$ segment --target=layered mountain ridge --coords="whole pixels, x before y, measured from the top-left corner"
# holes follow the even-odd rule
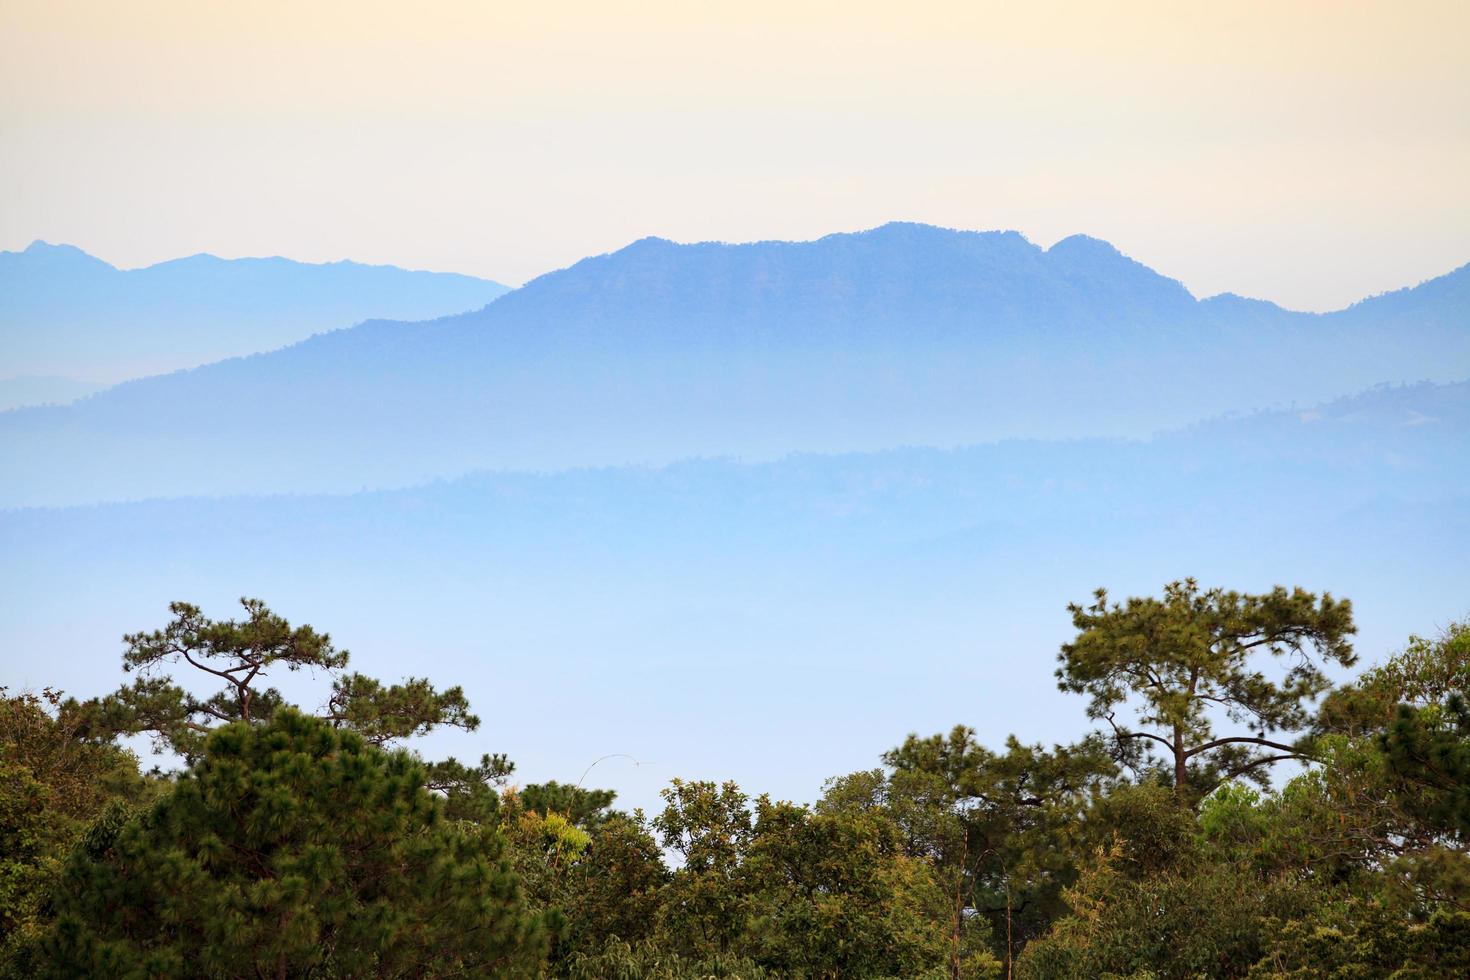
[[[908,223],[806,242],[681,245],[653,237],[542,276],[475,312],[412,324],[379,320],[320,335],[287,348],[120,386],[67,407],[0,414],[0,454],[18,463],[0,505],[53,504],[197,493],[326,492],[406,484],[478,469],[558,469],[724,455],[760,460],[795,452],[867,451],[902,445],[950,446],[1016,437],[1138,436],[1225,412],[1324,401],[1384,382],[1457,381],[1470,376],[1470,268],[1330,314],[1299,313],[1229,295],[1197,300],[1185,287],[1098,240],[1076,235],[1043,250],[1014,232],[961,232]],[[271,447],[265,465],[236,466],[237,451],[245,445]]]
[[[1010,441],[951,449],[902,448],[873,453],[797,455],[759,464],[700,458],[657,467],[582,468],[551,473],[480,472],[422,486],[340,494],[207,497],[0,512],[0,589],[6,597],[0,644],[16,651],[76,648],[78,654],[44,662],[52,682],[84,695],[115,685],[116,635],[177,598],[225,609],[240,595],[264,596],[285,614],[329,624],[363,669],[389,676],[410,660],[432,655],[446,677],[480,677],[471,702],[494,707],[497,729],[530,733],[506,748],[551,772],[555,759],[593,757],[608,741],[653,762],[649,799],[671,772],[701,772],[703,750],[743,724],[772,756],[789,751],[795,737],[750,708],[772,698],[822,704],[821,737],[838,742],[869,737],[873,710],[891,710],[924,731],[964,717],[1008,731],[1060,701],[1049,671],[1057,645],[1069,637],[1066,605],[1105,585],[1117,595],[1138,595],[1180,576],[1258,592],[1282,582],[1353,599],[1365,660],[1383,655],[1419,624],[1466,613],[1464,545],[1470,530],[1470,385],[1383,387],[1324,404],[1218,419],[1146,440]],[[269,441],[233,446],[233,474],[278,464]],[[711,664],[721,683],[691,683],[690,665]],[[523,693],[555,684],[556,710]],[[682,753],[669,728],[692,734],[698,749]],[[996,667],[1028,664],[1010,681]]]

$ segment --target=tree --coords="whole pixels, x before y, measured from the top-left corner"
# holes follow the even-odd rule
[[[705,957],[694,957],[673,951],[666,941],[649,940],[633,943],[614,936],[595,952],[576,954],[569,960],[565,974],[572,980],[716,980],[776,980],[773,976],[748,958],[724,954],[715,954]]]
[[[93,732],[100,736],[147,733],[188,759],[198,754],[209,731],[229,722],[266,723],[286,702],[279,690],[260,686],[273,671],[321,670],[333,678],[331,693],[320,716],[335,727],[354,730],[370,743],[382,744],[424,733],[442,724],[473,731],[479,724],[459,686],[439,692],[425,679],[413,678],[391,686],[357,673],[346,673],[349,651],[336,649],[329,635],[305,626],[295,628],[256,599],[241,599],[246,615],[242,620],[209,621],[196,606],[181,602],[170,603],[173,620],[161,630],[124,635],[123,670],[140,674],[138,681],[112,694],[77,707],[89,715]],[[197,697],[158,672],[181,662],[214,679],[222,688],[207,697]]]
[[[1089,696],[1088,716],[1109,722],[1123,759],[1136,762],[1142,749],[1162,749],[1177,793],[1203,795],[1225,780],[1243,776],[1264,781],[1264,768],[1279,761],[1303,758],[1308,748],[1272,736],[1302,730],[1309,722],[1308,704],[1331,686],[1324,664],[1352,665],[1355,660],[1349,638],[1355,631],[1350,601],[1279,587],[1259,596],[1218,589],[1202,591],[1193,579],[1168,584],[1162,598],[1131,598],[1124,604],[1108,604],[1106,590],[1099,589],[1091,606],[1069,605],[1078,636],[1060,649],[1059,688]],[[1269,679],[1257,666],[1262,655],[1291,661],[1278,681]],[[1135,709],[1138,729],[1120,723],[1115,715],[1124,706]],[[1215,726],[1221,716],[1245,730],[1217,736]]]
[[[1463,697],[1455,693],[1442,709],[1400,706],[1397,718],[1377,740],[1386,757],[1389,770],[1400,786],[1410,812],[1434,832],[1457,839],[1461,844],[1470,844],[1470,711]]]
[[[1282,800],[1303,797],[1299,790],[1313,787],[1323,799],[1314,822],[1296,818],[1290,824],[1312,829],[1306,837],[1325,853],[1311,857],[1316,865],[1324,864],[1323,857],[1380,872],[1384,893],[1422,916],[1443,903],[1470,910],[1470,714],[1464,697],[1470,692],[1470,623],[1453,623],[1435,638],[1411,637],[1405,648],[1328,697],[1318,719],[1320,771],[1291,782]]]
[[[444,798],[446,815],[449,819],[470,821],[488,826],[497,822],[501,808],[501,787],[514,771],[515,765],[503,754],[484,754],[477,765],[467,765],[452,757],[426,764],[426,786]]]
[[[553,780],[543,784],[531,784],[520,788],[510,796],[511,804],[521,810],[538,812],[543,815],[558,814],[582,829],[592,831],[616,814],[609,809],[616,796],[615,791],[599,789],[586,789],[576,785],[559,783]]]
[[[558,909],[572,914],[569,928],[552,947],[551,958],[557,964],[577,952],[594,952],[611,934],[628,941],[649,933],[658,896],[645,894],[651,886],[655,894],[665,875],[656,844],[641,826],[611,826],[628,821],[606,811],[616,794],[607,790],[587,790],[577,786],[551,783],[504,790],[497,821],[506,836],[513,864],[522,881],[529,902],[534,909]],[[608,918],[622,925],[632,916],[640,923],[634,928],[607,932]],[[639,836],[648,842],[648,860],[639,846]],[[609,885],[615,890],[612,895],[601,894]]]
[[[753,829],[746,796],[735,783],[674,780],[661,794],[667,806],[651,823],[664,847],[677,853],[683,861],[666,888],[666,899],[661,910],[663,932],[676,940],[676,950],[699,958],[731,954],[745,924],[746,900],[738,884],[739,865]]]
[[[496,830],[442,819],[442,802],[424,789],[424,769],[407,754],[381,751],[357,733],[337,731],[328,723],[282,707],[267,724],[230,723],[208,735],[199,758],[158,805],[130,819],[101,822],[69,862],[54,898],[60,916],[42,944],[45,976],[255,977],[300,975],[411,977],[535,974],[555,919],[527,914]]]
[[[1279,919],[1293,920],[1311,906],[1310,895],[1289,883],[1268,883],[1229,863],[1203,864],[1134,877],[1117,867],[1120,848],[1101,850],[1065,895],[1072,912],[1057,922],[1049,934],[1028,945],[1018,960],[1016,975],[1023,980],[1068,980],[1079,977],[1143,978],[1162,977],[1245,977],[1279,929]]]
[[[17,953],[22,940],[41,926],[43,899],[69,851],[113,800],[140,803],[155,791],[159,781],[146,779],[139,772],[135,756],[112,744],[89,741],[78,736],[79,719],[66,710],[60,693],[46,688],[39,694],[12,694],[0,687],[0,950],[0,960]]]
[[[569,922],[569,934],[563,946],[573,958],[601,954],[611,940],[638,944],[654,937],[658,914],[670,875],[662,860],[659,845],[645,825],[641,811],[630,815],[614,815],[596,825],[584,856],[571,867],[564,906]]]
[[[1448,909],[1436,911],[1423,922],[1406,921],[1378,904],[1359,901],[1347,903],[1343,911],[1325,905],[1322,914],[1274,924],[1272,944],[1248,975],[1252,978],[1283,980],[1358,980],[1369,977],[1390,977],[1394,980],[1435,980],[1439,978],[1470,975],[1470,912]]]
[[[585,856],[591,841],[590,835],[558,813],[540,814],[533,811],[509,811],[502,814],[500,828],[508,844],[507,853],[521,884],[529,906],[536,911],[565,910],[570,903],[571,871]],[[563,952],[558,945],[551,953],[558,958]]]
[[[772,975],[807,978],[934,976],[948,961],[947,897],[926,860],[904,855],[900,830],[884,812],[852,809],[822,812],[761,796],[751,804],[733,783],[675,781],[663,794],[667,805],[653,822],[665,845],[684,859],[662,886],[656,939],[690,971],[702,964],[752,963]]]
[[[1048,750],[1009,737],[1003,753],[979,745],[972,730],[960,725],[946,735],[912,736],[883,757],[891,772],[858,773],[831,782],[818,809],[824,811],[881,809],[899,827],[905,852],[931,863],[948,897],[947,926],[951,976],[964,975],[967,959],[978,963],[993,951],[1008,965],[1027,941],[1044,932],[1053,918],[1065,910],[1059,893],[1074,875],[1074,852],[1070,838],[1095,794],[1110,782],[1116,770],[1099,739]]]
[[[1316,720],[1316,731],[1352,736],[1381,733],[1395,721],[1400,704],[1416,708],[1444,707],[1453,695],[1470,693],[1470,621],[1453,622],[1434,637],[1411,635],[1405,647],[1382,664],[1366,671],[1354,681],[1331,692],[1324,700]]]
[[[1462,847],[1470,842],[1470,709],[1465,701],[1470,692],[1470,622],[1455,622],[1434,638],[1411,636],[1405,648],[1327,698],[1319,723],[1319,730],[1367,739],[1383,755],[1388,784],[1401,806],[1431,836],[1454,839]]]
[[[947,897],[928,862],[903,855],[898,828],[881,812],[812,813],[806,806],[772,801],[763,796],[755,802],[755,824],[739,871],[740,888],[747,897],[748,919],[741,947],[746,955],[776,975],[818,978],[932,976],[948,959]]]

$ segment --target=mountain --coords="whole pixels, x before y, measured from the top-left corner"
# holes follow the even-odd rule
[[[482,307],[507,290],[500,284],[471,277],[342,262],[312,265],[279,258],[222,259],[201,254],[134,270],[120,270],[74,247],[36,242],[21,252],[0,252],[0,362],[8,372],[27,375],[56,375],[106,384],[288,345],[317,332],[349,326],[373,315],[420,320]]]
[[[48,376],[24,375],[0,379],[0,411],[26,406],[65,404],[100,390],[105,386],[98,384],[79,381],[71,378]]]
[[[643,239],[614,254],[587,259],[568,270],[545,276],[517,293],[496,321],[545,324],[559,341],[577,346],[605,331],[620,345],[802,345],[903,344],[917,338],[972,343],[977,329],[1011,335],[1050,330],[1094,331],[1119,326],[1157,328],[1189,315],[1195,302],[1184,287],[1127,258],[1107,243],[1077,235],[1043,251],[1015,232],[958,232],[922,225],[895,223],[865,233],[832,235],[815,242],[681,245],[658,238]]]
[[[974,233],[902,224],[808,242],[680,245],[652,238],[538,278],[480,311],[416,324],[374,320],[275,351],[118,386],[73,405],[0,414],[0,457],[10,461],[0,505],[54,504],[207,493],[334,491],[400,485],[486,468],[554,469],[722,455],[762,460],[794,452],[866,451],[905,445],[947,446],[1011,438],[1138,436],[1225,412],[1321,401],[1382,382],[1470,378],[1470,266],[1406,291],[1320,316],[1233,297],[1196,300],[1184,287],[1094,239],[1074,236],[1044,250],[1014,233]]]
[[[770,768],[772,792],[807,794],[830,769],[865,767],[900,734],[971,722],[993,744],[1015,729],[1047,742],[1075,737],[1083,713],[1073,697],[1057,693],[1050,669],[1070,622],[1064,606],[1105,585],[1117,596],[1152,594],[1177,576],[1252,591],[1293,584],[1354,599],[1359,653],[1371,664],[1408,637],[1467,613],[1465,550],[1470,531],[1470,384],[1385,386],[1322,405],[1212,420],[1144,440],[1011,441],[956,448],[794,456],[760,464],[715,460],[544,473],[481,473],[418,487],[347,494],[177,499],[0,513],[0,649],[13,651],[16,685],[53,683],[83,697],[117,684],[117,636],[162,623],[169,600],[187,599],[225,616],[239,595],[261,596],[287,616],[330,629],[366,673],[398,678],[432,659],[435,680],[462,684],[487,721],[481,733],[434,746],[431,754],[509,751],[527,781],[578,771],[608,752],[630,753],[647,768],[608,767],[626,806],[651,805],[669,776],[729,776]],[[241,469],[272,458],[264,445],[237,447]]]

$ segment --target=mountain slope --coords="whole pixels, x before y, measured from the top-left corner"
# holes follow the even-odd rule
[[[319,265],[274,258],[226,260],[202,254],[129,271],[118,269],[73,247],[36,242],[22,252],[0,252],[0,361],[8,373],[73,377],[108,383],[283,346],[320,331],[347,327],[373,315],[418,320],[481,307],[506,291],[503,285],[470,277],[343,262]]]
[[[1302,314],[1229,296],[1198,302],[1181,286],[1093,239],[1077,237],[1042,250],[1013,233],[954,232],[912,224],[809,242],[684,246],[650,238],[540,278],[475,313],[412,324],[378,321],[312,338],[287,349],[121,386],[70,406],[0,414],[0,457],[14,462],[0,505],[59,503],[196,493],[342,490],[409,483],[479,468],[562,468],[728,454],[760,459],[800,451],[860,451],[903,445],[953,445],[1006,437],[1138,436],[1222,412],[1329,399],[1376,383],[1470,378],[1470,310],[1462,301],[1470,267],[1398,295],[1328,315]],[[240,451],[269,445],[271,459],[239,466]]]
[[[0,379],[0,411],[27,406],[58,405],[68,403],[102,389],[102,385],[78,381],[70,378],[49,376],[22,375]]]
[[[636,345],[653,337],[662,345],[718,342],[737,344],[904,343],[917,337],[970,343],[978,326],[1008,335],[1037,330],[1115,326],[1154,327],[1188,314],[1195,302],[1182,285],[1122,256],[1109,244],[1077,235],[1043,251],[1014,232],[964,232],[898,222],[864,233],[831,235],[813,242],[707,243],[683,245],[656,238],[643,239],[615,253],[587,259],[570,268],[543,276],[509,298],[495,320],[542,324],[566,342],[582,342],[602,330],[622,330],[621,342]]]

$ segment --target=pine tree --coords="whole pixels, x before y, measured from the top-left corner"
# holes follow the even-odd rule
[[[287,703],[280,692],[263,684],[276,672],[323,671],[334,680],[322,717],[335,727],[355,730],[369,742],[380,745],[421,734],[443,725],[473,731],[480,725],[460,687],[438,691],[424,678],[411,678],[392,686],[358,673],[346,673],[350,654],[334,645],[330,636],[305,625],[295,628],[257,599],[241,598],[246,617],[239,620],[210,620],[194,605],[177,601],[169,605],[174,618],[162,629],[124,635],[123,670],[139,674],[138,680],[103,698],[67,707],[89,720],[90,734],[101,739],[121,734],[151,733],[157,742],[189,758],[199,753],[210,730],[233,721],[264,722]],[[183,664],[213,679],[221,688],[209,697],[197,697],[163,673],[169,666]]]
[[[424,768],[408,755],[376,749],[361,736],[282,707],[266,725],[228,724],[208,736],[197,761],[157,805],[129,819],[102,820],[68,863],[54,899],[59,918],[42,943],[42,961],[49,976],[280,977],[312,975],[404,977],[534,975],[559,918],[527,914],[498,831],[442,818],[443,803],[424,788]]]
[[[1263,778],[1263,768],[1279,761],[1303,757],[1305,745],[1284,742],[1275,734],[1299,731],[1311,722],[1307,705],[1331,686],[1324,664],[1352,665],[1356,661],[1348,638],[1355,632],[1350,601],[1279,587],[1259,596],[1217,589],[1203,590],[1191,579],[1167,585],[1163,598],[1130,598],[1125,604],[1109,604],[1106,590],[1098,590],[1091,606],[1069,606],[1079,636],[1062,647],[1057,675],[1060,689],[1090,696],[1089,716],[1109,723],[1125,759],[1137,760],[1140,748],[1162,747],[1176,791],[1204,795],[1221,782],[1242,776]],[[1259,666],[1265,656],[1290,662],[1278,681],[1268,678]],[[1139,727],[1133,728],[1114,719],[1118,708],[1133,707]],[[1245,730],[1217,736],[1215,727],[1222,717]]]

